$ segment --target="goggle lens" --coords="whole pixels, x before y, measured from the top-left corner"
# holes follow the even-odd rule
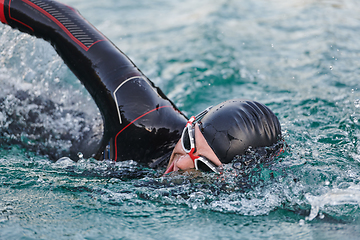
[[[212,172],[210,171],[220,174],[222,173],[222,166],[217,166],[212,162],[206,158],[201,156],[194,160],[195,166],[196,169],[199,170],[206,172]]]
[[[185,127],[183,132],[182,135],[181,139],[182,143],[182,146],[185,152],[187,152],[187,153],[191,151],[191,144],[189,132],[189,128],[187,127]]]
[[[206,172],[210,172],[212,171],[210,167],[205,163],[202,161],[197,161],[197,170],[205,171]]]

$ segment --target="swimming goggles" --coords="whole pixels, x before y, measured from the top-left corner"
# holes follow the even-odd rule
[[[192,153],[196,152],[195,135],[195,124],[202,119],[202,117],[213,107],[208,107],[207,109],[195,116],[192,116],[187,123],[182,133],[181,140],[182,147],[184,151],[188,154],[193,161],[195,166],[196,170],[211,171],[220,174],[222,173],[222,168],[215,165],[215,164],[205,157],[201,156],[196,156]]]

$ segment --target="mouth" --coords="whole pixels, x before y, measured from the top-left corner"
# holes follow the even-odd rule
[[[169,173],[174,171],[174,160],[165,172],[164,175],[165,175]]]
[[[175,159],[177,155],[175,152],[176,146],[175,147],[175,148],[171,154],[169,161],[168,166],[164,174],[162,175],[165,175],[169,173],[174,171],[175,165]],[[179,143],[178,141],[177,146]]]

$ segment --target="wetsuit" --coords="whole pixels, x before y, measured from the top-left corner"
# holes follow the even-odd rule
[[[0,0],[0,18],[2,22],[29,34],[49,41],[71,70],[85,86],[94,99],[102,114],[104,122],[104,132],[101,141],[83,141],[79,150],[84,153],[85,157],[94,157],[98,159],[111,159],[118,161],[131,159],[148,164],[153,167],[166,163],[166,158],[171,152],[175,144],[178,140],[186,123],[186,118],[166,96],[148,79],[142,73],[120,50],[88,22],[74,9],[59,2],[48,0]]]

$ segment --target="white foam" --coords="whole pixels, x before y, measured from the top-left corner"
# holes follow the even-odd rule
[[[306,199],[307,199],[311,206],[311,210],[310,215],[305,220],[311,221],[319,215],[319,211],[326,206],[335,206],[348,204],[353,205],[360,205],[360,185],[350,185],[348,188],[344,189],[335,188],[325,194],[318,196],[314,196],[309,193],[305,194]]]

